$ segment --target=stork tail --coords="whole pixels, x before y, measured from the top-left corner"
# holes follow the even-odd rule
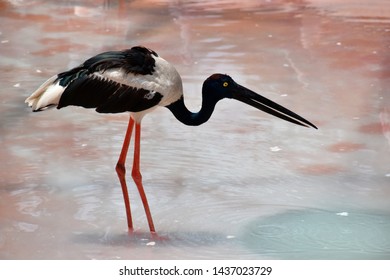
[[[44,110],[52,106],[58,105],[60,98],[66,87],[64,87],[59,84],[58,75],[55,75],[49,79],[44,83],[33,93],[25,101],[31,108],[32,106],[33,111],[39,111]]]

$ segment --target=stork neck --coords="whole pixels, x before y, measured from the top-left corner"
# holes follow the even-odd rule
[[[186,125],[192,126],[196,126],[200,125],[204,123],[209,119],[213,112],[215,107],[215,103],[206,102],[203,98],[202,106],[199,112],[195,113],[188,110],[184,103],[183,95],[179,100],[167,106],[166,106],[174,115],[179,121]]]

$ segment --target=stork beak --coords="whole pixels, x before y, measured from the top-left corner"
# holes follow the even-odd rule
[[[233,98],[240,101],[252,106],[265,112],[295,124],[307,127],[312,127],[316,129],[318,128],[310,122],[297,114],[278,104],[250,90],[236,83],[233,93]]]

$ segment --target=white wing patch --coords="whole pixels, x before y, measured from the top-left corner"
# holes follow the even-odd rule
[[[152,75],[142,75],[130,73],[125,73],[123,69],[110,69],[103,72],[95,72],[94,75],[136,88],[140,88],[151,91],[149,94],[145,95],[145,99],[152,99],[156,93],[161,93],[163,97],[159,105],[164,106],[168,105],[177,100],[182,96],[183,92],[181,78],[174,67],[162,58],[153,56],[156,62],[156,66]]]
[[[156,91],[151,91],[145,95],[144,98],[149,100],[153,98],[155,95]]]

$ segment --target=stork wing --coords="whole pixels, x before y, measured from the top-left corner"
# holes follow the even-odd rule
[[[155,67],[155,60],[152,56],[158,57],[157,53],[144,47],[137,46],[130,49],[119,51],[110,51],[102,53],[90,58],[79,66],[68,71],[58,74],[58,79],[62,87],[66,86],[75,79],[84,74],[91,74],[97,72],[103,73],[107,70],[114,69],[119,69],[123,70],[125,74],[131,73],[135,75],[152,75]]]
[[[99,54],[87,60],[81,65],[70,70],[59,74],[56,82],[65,89],[59,101],[57,109],[70,105],[81,106],[87,108],[96,108],[96,111],[102,113],[116,113],[128,111],[137,112],[150,108],[158,104],[162,98],[161,94],[155,91],[131,86],[131,85],[112,80],[108,76],[104,75],[104,71],[113,70],[120,72],[122,76],[152,75],[155,67],[155,60],[152,55],[158,56],[156,53],[146,48],[137,46],[127,50],[119,51],[111,51]]]
[[[162,98],[161,93],[140,88],[131,87],[131,86],[116,82],[106,78],[98,76],[91,74],[93,75],[84,75],[73,80],[66,88],[61,97],[57,109],[70,105],[81,106],[87,108],[96,108],[96,111],[100,113],[117,113],[129,111],[132,112],[139,112],[150,108],[158,104]]]

